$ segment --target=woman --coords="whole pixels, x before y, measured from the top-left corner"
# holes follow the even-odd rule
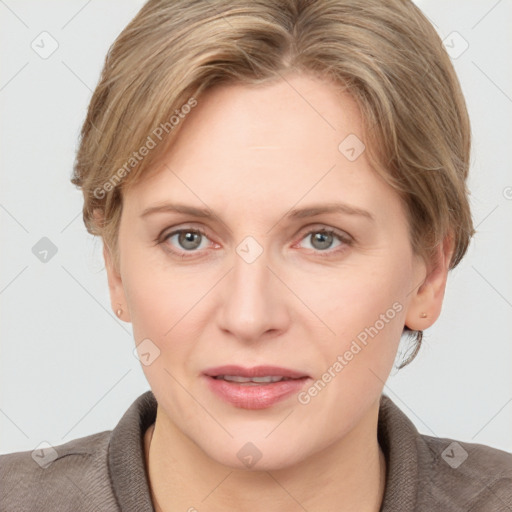
[[[72,182],[84,192],[84,221],[90,233],[102,236],[112,307],[121,320],[132,323],[137,350],[151,389],[135,401],[114,429],[43,450],[1,455],[2,510],[131,510],[135,511],[304,510],[370,511],[503,510],[512,507],[512,455],[490,447],[424,436],[382,391],[404,333],[413,335],[413,358],[421,343],[422,332],[439,318],[448,272],[462,260],[474,232],[466,188],[470,148],[470,123],[457,77],[435,30],[411,1],[285,0],[176,1],[150,0],[120,35],[109,52],[85,121]]]

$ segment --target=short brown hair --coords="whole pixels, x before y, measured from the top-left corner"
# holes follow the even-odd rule
[[[122,189],[138,182],[166,150],[183,123],[179,121],[206,90],[215,85],[226,83],[261,84],[280,80],[284,74],[296,71],[332,81],[346,89],[356,101],[361,111],[367,154],[372,167],[398,192],[406,207],[413,250],[425,258],[431,257],[439,243],[449,236],[455,246],[449,269],[458,264],[466,252],[474,232],[466,185],[470,156],[470,124],[465,102],[453,65],[436,31],[419,9],[409,0],[196,0],[149,0],[115,40],[107,55],[99,82],[93,94],[82,130],[72,180],[84,193],[83,218],[88,231],[103,238],[118,265],[119,261],[117,238],[122,209]],[[408,362],[417,354],[423,331],[413,331],[417,347]],[[152,144],[149,139],[156,144],[141,158],[138,150]],[[157,127],[163,127],[158,143],[154,134]]]

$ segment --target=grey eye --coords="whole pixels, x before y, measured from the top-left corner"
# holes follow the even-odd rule
[[[196,249],[200,248],[202,242],[208,240],[207,236],[202,231],[191,229],[181,229],[170,233],[164,237],[163,242],[171,245],[178,249],[180,249],[189,252],[196,252]],[[173,238],[178,237],[177,243]]]
[[[197,249],[200,245],[202,234],[194,231],[185,230],[178,233],[178,241],[181,247],[187,250],[192,250]]]
[[[315,232],[309,235],[312,241],[312,244],[315,249],[322,250],[330,248],[333,242],[334,238],[332,233],[323,232]]]

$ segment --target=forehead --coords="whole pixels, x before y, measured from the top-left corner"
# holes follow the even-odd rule
[[[311,160],[317,157],[318,151],[328,149],[332,160],[338,155],[338,143],[350,133],[357,134],[360,139],[364,138],[359,110],[354,99],[339,86],[314,78],[299,75],[289,77],[276,83],[253,86],[234,84],[217,86],[199,99],[197,107],[185,121],[186,134],[180,136],[195,145],[197,151],[209,151],[215,153],[219,160],[223,156],[229,161],[231,154],[239,158],[246,149],[248,158],[258,154],[258,159],[275,159],[277,152],[288,152]],[[182,147],[178,136],[173,157],[176,162],[180,159]]]
[[[279,211],[308,203],[344,201],[367,209],[388,208],[394,192],[372,171],[365,154],[363,126],[357,103],[350,95],[334,84],[310,77],[294,76],[276,83],[254,86],[235,84],[218,86],[201,96],[196,107],[185,119],[171,146],[151,175],[136,186],[136,194],[131,194],[129,202],[139,211],[154,203],[172,199],[199,207],[231,209],[233,214],[277,207]]]

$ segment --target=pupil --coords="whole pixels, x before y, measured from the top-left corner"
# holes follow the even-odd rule
[[[194,242],[194,237],[198,237],[198,234],[193,232],[183,232],[181,235],[182,240],[179,241],[181,242],[184,247],[188,249],[192,249],[197,247],[197,243]]]
[[[315,238],[314,236],[315,241],[320,242],[320,247],[318,248],[323,248],[323,249],[327,248],[331,245],[332,239],[331,241],[332,235],[327,233],[323,233],[319,232],[320,233],[316,233]]]

